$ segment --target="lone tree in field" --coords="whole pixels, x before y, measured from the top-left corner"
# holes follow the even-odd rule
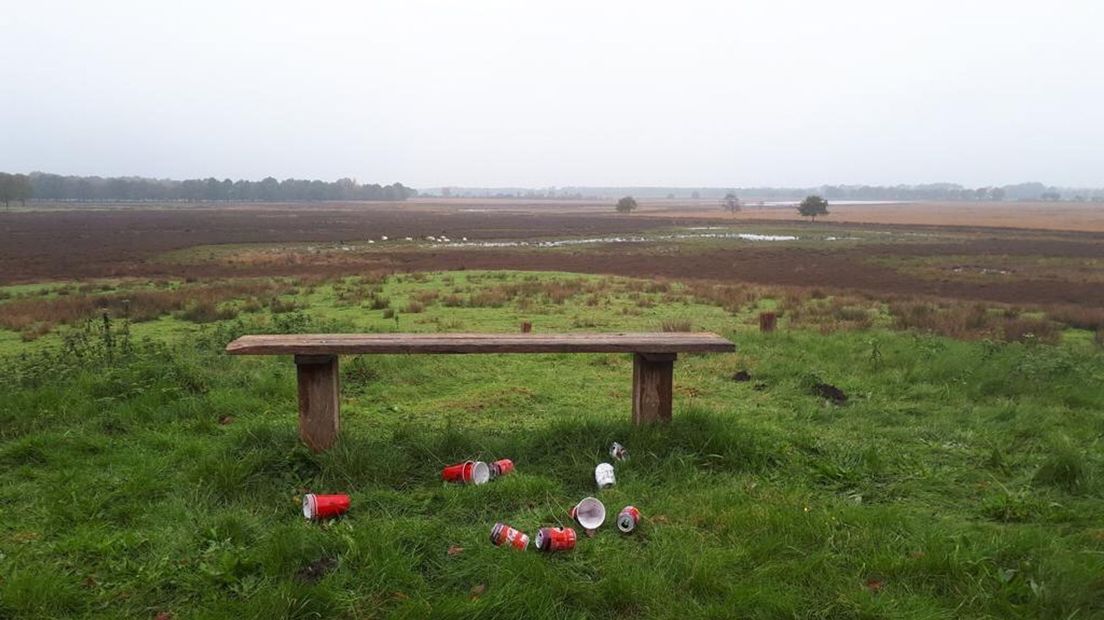
[[[637,208],[638,205],[636,200],[630,196],[626,196],[618,200],[615,208],[618,213],[630,213]]]
[[[724,209],[733,214],[739,212],[742,208],[742,203],[735,193],[730,191],[725,196],[722,203]]]
[[[828,201],[817,195],[810,195],[800,202],[797,208],[801,216],[806,217],[810,217],[814,223],[817,215],[828,215]]]

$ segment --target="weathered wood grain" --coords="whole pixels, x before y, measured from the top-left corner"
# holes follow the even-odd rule
[[[670,421],[672,417],[673,385],[673,370],[676,354],[651,355],[638,353],[634,355],[632,402],[632,422],[636,425]]]
[[[735,348],[733,343],[716,334],[704,332],[665,333],[585,333],[551,334],[518,333],[506,334],[318,334],[296,335],[253,335],[240,337],[225,348],[229,354],[252,355],[428,354],[515,353],[656,353],[731,352]]]
[[[325,356],[295,356],[298,386],[300,437],[312,451],[318,452],[331,448],[336,441],[339,431],[339,386],[338,357],[333,355]]]
[[[297,370],[299,405],[300,436],[310,449],[317,452],[333,447],[339,432],[339,386],[338,356],[342,354],[440,354],[502,353],[634,353],[632,404],[632,423],[639,424],[669,421],[672,416],[673,366],[679,352],[729,352],[734,350],[734,344],[721,336],[710,333],[663,333],[479,334],[353,334],[255,335],[239,337],[225,348],[228,353],[238,355],[294,355]]]

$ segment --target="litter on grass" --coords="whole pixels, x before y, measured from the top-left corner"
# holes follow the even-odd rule
[[[629,455],[627,450],[624,446],[617,442],[613,442],[610,449],[610,454],[612,459],[619,461],[627,460]]]
[[[485,462],[479,461],[468,461],[461,463],[452,465],[445,467],[442,471],[442,479],[447,482],[479,485],[487,482],[491,476],[491,469]]]
[[[535,543],[538,550],[549,552],[573,550],[575,548],[577,538],[575,530],[571,528],[566,528],[559,527],[555,528],[540,528],[536,536]]]
[[[569,510],[569,516],[586,530],[594,530],[601,526],[605,519],[606,511],[603,503],[595,497],[586,497]]]
[[[617,528],[623,533],[631,533],[638,526],[641,516],[640,511],[634,506],[629,505],[623,508],[618,515],[616,522]]]
[[[490,539],[493,544],[497,546],[501,546],[506,545],[519,550],[526,550],[529,543],[529,537],[522,532],[504,523],[499,522],[494,525],[491,532]]]
[[[613,465],[607,463],[600,463],[595,470],[595,479],[599,489],[605,489],[614,486],[616,482]]]
[[[511,459],[501,459],[491,463],[489,466],[490,472],[490,477],[492,480],[510,473],[514,470],[514,465]]]
[[[348,495],[342,494],[321,495],[317,494],[305,494],[302,501],[302,509],[304,517],[309,520],[320,520],[335,517],[347,512],[350,506],[350,499]]]

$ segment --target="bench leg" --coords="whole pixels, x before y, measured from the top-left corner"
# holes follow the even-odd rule
[[[673,381],[673,368],[677,354],[650,354],[634,353],[632,423],[638,425],[652,423],[659,421],[670,422],[672,415]]]
[[[299,407],[299,417],[300,437],[312,451],[319,452],[330,448],[336,441],[339,429],[339,377],[337,356],[329,355],[296,355]]]

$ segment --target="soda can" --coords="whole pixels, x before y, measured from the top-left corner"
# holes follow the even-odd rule
[[[348,495],[342,494],[323,495],[317,494],[305,494],[302,499],[302,509],[304,517],[309,520],[320,520],[338,516],[348,511],[350,504],[350,499]]]
[[[445,467],[442,471],[442,479],[447,482],[461,483],[466,484],[482,484],[487,482],[490,478],[490,469],[486,463],[479,461],[465,461],[467,462],[452,465]]]
[[[614,473],[614,469],[612,465],[608,463],[600,463],[595,470],[595,478],[599,489],[605,489],[614,486],[616,481]]]
[[[539,528],[535,541],[537,549],[548,552],[563,551],[574,549],[576,544],[576,533],[574,529],[558,527],[556,528]]]
[[[522,532],[504,523],[499,522],[494,525],[491,531],[490,539],[493,544],[497,546],[507,545],[519,550],[526,550],[529,543],[529,537]]]
[[[510,473],[514,470],[514,465],[511,459],[500,459],[489,464],[490,474],[491,479],[506,475]]]
[[[618,515],[616,522],[618,529],[623,533],[631,533],[639,523],[641,516],[640,511],[634,506],[629,505],[623,508]]]
[[[619,442],[613,442],[609,452],[612,459],[619,461],[627,460],[629,455],[627,450]]]
[[[569,516],[586,530],[594,530],[601,526],[604,521],[606,514],[606,510],[601,501],[593,497],[586,497],[569,510]]]

